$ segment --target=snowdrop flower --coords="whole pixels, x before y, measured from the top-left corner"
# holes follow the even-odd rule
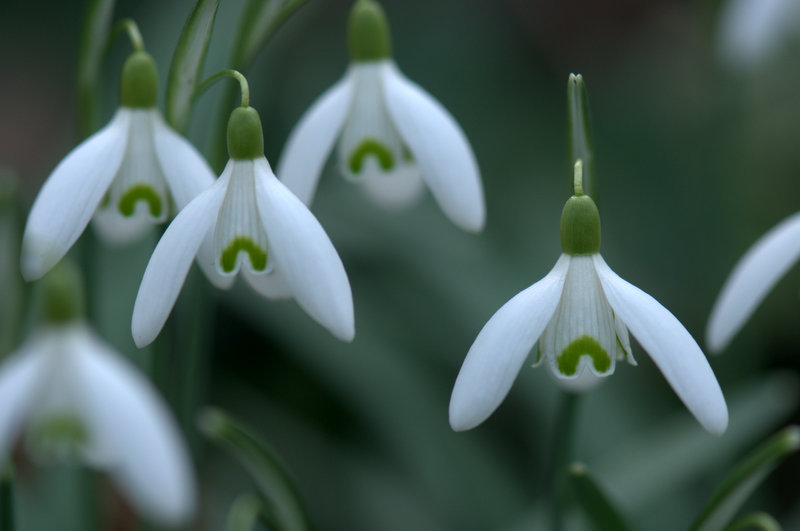
[[[121,104],[110,123],[75,148],[60,162],[47,179],[34,202],[27,221],[23,238],[21,261],[22,274],[28,281],[40,278],[62,258],[80,236],[91,219],[99,235],[110,243],[125,243],[141,236],[152,224],[166,221],[172,207],[182,208],[195,196],[213,183],[214,177],[206,162],[190,143],[167,126],[156,106],[157,88],[157,72],[152,56],[141,50],[131,54],[124,64],[121,83]]]
[[[710,351],[720,351],[724,349],[765,297],[778,281],[800,257],[800,213],[796,213],[783,221],[768,232],[751,247],[738,263],[725,283],[720,294],[713,307],[707,328],[706,337]]]
[[[255,291],[268,298],[294,297],[303,309],[339,339],[350,342],[355,334],[352,297],[349,282],[340,258],[320,224],[303,203],[275,177],[264,155],[261,121],[255,109],[247,106],[243,96],[243,106],[234,110],[228,123],[228,148],[231,159],[216,182],[187,205],[172,222],[157,246],[146,269],[135,303],[132,324],[133,339],[139,347],[149,344],[161,330],[174,304],[194,257],[208,271],[214,272],[211,278],[219,288],[229,287],[239,271]]]
[[[535,347],[537,365],[545,362],[557,379],[567,382],[589,384],[614,372],[616,359],[624,359],[633,364],[628,329],[638,339],[679,397],[705,429],[715,434],[723,434],[727,425],[727,409],[721,390],[703,353],[692,337],[674,316],[649,295],[617,276],[600,255],[600,217],[592,198],[582,194],[580,160],[576,167],[576,194],[567,201],[561,217],[561,239],[563,252],[552,270],[542,279],[508,301],[484,326],[468,353],[455,383],[449,408],[450,424],[454,430],[468,430],[483,422],[502,402],[530,352]]]
[[[748,68],[757,66],[779,51],[781,46],[792,39],[800,36],[798,30],[800,22],[800,3],[795,0],[728,0],[721,10],[717,36],[717,49],[723,61],[730,66],[737,68]]]
[[[349,44],[352,63],[344,78],[323,94],[303,116],[289,137],[278,167],[278,176],[305,204],[310,205],[325,162],[338,139],[338,153],[341,171],[350,181],[359,183],[374,200],[390,208],[402,208],[416,200],[423,188],[423,180],[447,216],[463,230],[478,232],[484,227],[485,209],[479,168],[467,139],[460,127],[442,105],[421,88],[401,74],[391,57],[389,30],[382,8],[372,0],[358,0],[352,9],[349,22]]]
[[[166,525],[175,525],[187,521],[193,513],[195,500],[194,479],[186,448],[166,407],[151,384],[98,337],[79,317],[81,303],[76,294],[76,275],[63,275],[61,266],[45,278],[45,299],[46,320],[17,351],[11,354],[0,366],[0,459],[11,451],[14,442],[24,427],[27,450],[31,456],[45,458],[81,458],[89,465],[106,471],[133,506],[153,520]]]

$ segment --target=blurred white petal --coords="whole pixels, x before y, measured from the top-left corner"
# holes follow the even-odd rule
[[[723,61],[732,67],[743,68],[754,67],[768,59],[771,55],[779,51],[781,45],[799,35],[800,13],[800,3],[795,0],[728,0],[721,11],[717,34],[717,47]]]
[[[153,252],[144,274],[134,306],[132,321],[132,335],[137,346],[142,347],[152,342],[161,330],[169,315],[182,287],[189,269],[201,245],[216,221],[220,207],[224,198],[231,172],[227,168],[214,185],[191,201],[176,217],[169,226]]]
[[[449,409],[450,426],[457,431],[470,429],[481,423],[496,409],[506,396],[531,350],[553,315],[559,302],[570,260],[570,256],[562,254],[554,267],[544,278],[518,294],[499,309],[482,329],[469,351],[458,375],[452,394]]]
[[[382,66],[386,103],[387,107],[402,138],[410,150],[425,181],[443,210],[455,224],[466,230],[477,232],[483,229],[485,218],[485,210],[483,192],[479,169],[468,140],[460,127],[443,106],[417,85],[405,78],[390,60]]]
[[[274,176],[266,160],[263,158],[256,160],[256,197],[259,211],[266,229],[276,266],[283,276],[298,303],[309,315],[331,331],[335,337],[350,342],[355,334],[352,296],[348,279],[340,258],[322,227],[304,204]]]
[[[21,258],[21,271],[26,280],[31,281],[39,278],[61,259],[82,233],[107,191],[121,163],[125,153],[131,116],[129,109],[119,109],[109,124],[72,150],[58,165],[49,176],[36,198],[29,214],[23,238]]]
[[[151,384],[132,367],[104,344],[87,329],[81,347],[74,358],[81,380],[81,390],[75,411],[86,424],[90,435],[88,453],[92,452],[95,445],[109,473],[135,506],[160,523],[174,525],[184,522],[191,516],[195,504],[194,480],[187,452],[173,419],[169,416],[167,407]]]
[[[166,124],[160,114],[156,112],[153,117],[153,137],[157,156],[178,212],[195,197],[213,184],[215,180],[215,175],[202,155],[185,138],[174,131]]]
[[[800,212],[784,220],[759,239],[746,253],[737,264],[726,282],[712,310],[706,333],[707,343],[711,351],[722,351],[773,287],[800,258]]]
[[[597,254],[593,258],[603,289],[612,308],[652,359],[678,396],[706,430],[718,436],[726,430],[728,419],[727,407],[718,383],[701,349],[689,333],[673,315],[649,295],[622,279],[609,268],[601,256]]]
[[[278,174],[283,183],[307,206],[312,202],[319,178],[325,163],[341,130],[350,107],[352,88],[352,84],[349,74],[324,93],[304,114],[289,136],[278,166]]]
[[[375,172],[367,172],[360,178],[365,192],[372,199],[381,206],[389,210],[400,210],[407,207],[417,201],[421,196],[425,188],[419,169],[415,164],[403,164],[390,173]],[[364,164],[375,164],[375,160],[369,160]]]

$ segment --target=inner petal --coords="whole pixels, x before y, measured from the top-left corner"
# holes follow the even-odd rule
[[[55,460],[60,461],[80,458],[89,442],[89,433],[86,427],[78,417],[68,412],[52,412],[35,420],[27,432],[25,441],[28,452],[38,460],[45,462]]]
[[[227,192],[221,208],[214,236],[215,256],[216,265],[220,273],[230,275],[237,273],[243,262],[247,263],[252,272],[266,272],[272,269],[272,261],[268,251],[268,240],[255,199],[255,180],[253,161],[235,161]]]
[[[407,165],[411,163],[410,153],[403,143],[389,115],[384,102],[384,97],[379,64],[359,64],[353,67],[354,86],[350,112],[343,129],[339,146],[342,171],[350,179],[357,179],[368,173],[383,174],[392,172],[401,165]],[[365,164],[372,159],[376,164]]]
[[[133,110],[132,114],[127,148],[120,168],[109,189],[108,201],[104,200],[101,206],[114,207],[118,213],[127,218],[143,215],[148,216],[155,222],[165,221],[167,215],[168,198],[165,178],[156,156],[153,140],[153,125],[149,110]]]
[[[542,356],[547,358],[555,375],[561,378],[576,378],[587,368],[596,376],[604,376],[613,373],[616,359],[617,337],[613,312],[605,298],[591,259],[587,256],[576,256],[571,260],[559,306],[544,332],[540,341]]]

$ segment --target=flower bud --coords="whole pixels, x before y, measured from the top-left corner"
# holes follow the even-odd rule
[[[562,212],[560,229],[562,249],[564,253],[571,255],[585,255],[598,253],[600,249],[601,237],[599,212],[593,200],[588,195],[573,195],[566,203]]]
[[[348,41],[351,59],[355,61],[373,61],[388,58],[391,54],[391,39],[388,24],[383,9],[378,3],[371,0],[358,0],[354,5],[351,11],[348,23]]]
[[[236,160],[251,160],[264,156],[264,146],[262,126],[258,112],[253,107],[238,107],[232,112],[228,123],[227,136],[228,151],[231,159]]]
[[[130,108],[152,108],[156,106],[158,85],[158,76],[155,62],[149,54],[143,51],[136,51],[129,56],[123,67],[121,83],[121,105]]]

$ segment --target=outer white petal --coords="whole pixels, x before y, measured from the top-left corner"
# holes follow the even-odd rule
[[[725,348],[747,319],[777,282],[800,257],[800,212],[784,220],[768,232],[750,248],[738,263],[727,280],[712,310],[706,333],[709,348],[713,351],[719,351]]]
[[[450,219],[463,229],[476,232],[482,230],[485,220],[485,209],[483,192],[479,169],[472,150],[462,129],[444,107],[420,87],[407,79],[399,72],[393,62],[387,61],[383,66],[383,75],[386,104],[398,131],[413,155],[425,180],[437,201]]]
[[[800,17],[800,6],[796,0],[728,0],[721,13],[717,38],[718,51],[725,62],[734,67],[751,67],[756,66],[778,50],[781,44],[793,33],[797,34],[797,24]]]
[[[675,317],[652,297],[636,287],[622,279],[611,270],[600,255],[596,254],[593,258],[603,289],[611,307],[650,356],[678,396],[707,431],[719,435],[725,431],[728,421],[727,407],[718,383],[701,349],[689,333]]]
[[[348,72],[346,76],[321,95],[302,117],[289,136],[278,165],[278,174],[282,182],[306,205],[310,205],[313,199],[317,184],[324,165],[343,126],[349,110],[352,92],[352,79]]]
[[[47,353],[41,348],[47,342],[41,337],[35,337],[22,346],[18,351],[10,355],[0,366],[0,461],[4,460],[7,453],[12,446],[19,430],[41,390],[41,385],[46,375]]]
[[[213,172],[204,158],[185,138],[174,131],[166,124],[158,111],[154,109],[152,118],[153,124],[155,150],[160,164],[176,206],[179,211],[198,195],[214,183],[215,177]]]
[[[21,257],[21,268],[24,278],[29,281],[40,278],[61,259],[82,233],[103,198],[119,167],[125,153],[131,112],[121,107],[109,124],[72,150],[56,167],[45,182],[32,206],[24,232]]]
[[[87,330],[79,352],[72,353],[83,388],[75,405],[77,414],[86,423],[90,436],[89,454],[96,450],[103,458],[103,464],[133,504],[155,520],[168,525],[181,524],[191,516],[195,503],[194,479],[186,448],[164,402],[160,398],[152,385],[131,366]]]
[[[345,341],[351,341],[355,335],[352,295],[348,279],[341,260],[327,235],[317,220],[304,204],[272,174],[266,159],[262,158],[255,161],[257,205],[266,230],[275,263],[300,306],[310,315],[338,338]]]
[[[178,296],[192,262],[207,235],[216,222],[219,210],[222,203],[230,176],[230,170],[226,169],[216,183],[189,203],[176,217],[169,226],[156,247],[145,271],[135,302],[132,320],[132,333],[134,341],[140,348],[152,342],[158,334],[166,321]]]
[[[457,431],[471,429],[489,417],[504,399],[531,350],[553,315],[559,302],[570,261],[570,256],[562,254],[553,269],[542,279],[518,294],[501,307],[484,326],[467,354],[454,386],[449,407],[450,426]]]

